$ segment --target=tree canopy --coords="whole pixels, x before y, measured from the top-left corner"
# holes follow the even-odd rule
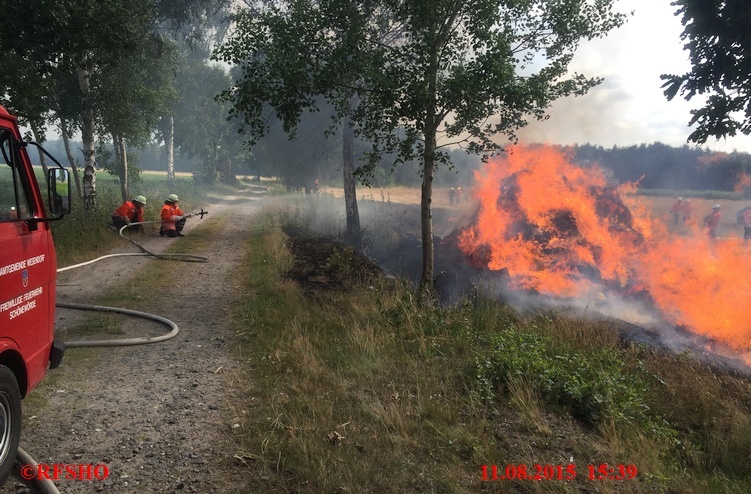
[[[688,136],[690,141],[704,144],[711,135],[717,138],[734,136],[739,132],[748,135],[751,131],[751,29],[751,4],[745,0],[677,0],[671,3],[678,8],[675,15],[680,16],[684,30],[681,36],[692,67],[690,71],[681,75],[662,75],[664,92],[669,101],[679,93],[688,101],[698,95],[708,96],[703,107],[691,111],[692,116],[689,125],[696,125],[696,129]]]
[[[169,35],[182,31],[182,39],[213,39],[215,34],[222,31],[218,25],[231,0],[29,0],[22,2],[0,0],[3,15],[0,19],[0,61],[7,69],[0,76],[0,99],[34,129],[44,129],[45,125],[56,121],[67,138],[80,128],[82,134],[84,161],[92,178],[96,167],[95,139],[107,135],[120,141],[122,166],[126,167],[124,145],[144,143],[151,135],[161,114],[169,113],[177,97],[174,86],[174,44]],[[84,196],[96,194],[94,178],[84,190]],[[76,169],[70,152],[69,157],[78,184]]]
[[[342,116],[351,115],[357,134],[370,142],[372,148],[359,170],[367,174],[387,152],[399,163],[415,158],[421,160],[423,177],[421,206],[423,257],[422,288],[429,292],[433,282],[433,248],[431,198],[435,165],[448,162],[448,154],[440,148],[459,144],[474,152],[488,154],[503,151],[502,139],[516,140],[515,130],[526,125],[528,117],[542,119],[551,102],[563,96],[583,94],[601,80],[567,71],[579,41],[602,36],[624,22],[624,15],[613,11],[614,0],[530,0],[518,3],[500,0],[287,0],[259,17],[244,15],[233,38],[220,52],[226,60],[241,67],[243,76],[227,95],[249,129],[264,129],[265,104],[270,104],[285,121],[285,114],[297,119],[304,108],[316,109],[316,95],[327,95]],[[275,49],[274,36],[289,40],[286,56],[271,65],[265,63],[268,50]],[[278,77],[280,71],[292,72],[296,77]],[[384,31],[391,33],[387,42],[383,40]]]

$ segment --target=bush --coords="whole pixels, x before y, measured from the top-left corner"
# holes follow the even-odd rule
[[[491,403],[496,400],[498,390],[507,389],[509,380],[521,376],[535,386],[547,404],[565,409],[576,419],[587,425],[595,425],[611,418],[617,422],[633,422],[643,424],[649,421],[646,399],[647,388],[644,369],[630,370],[616,352],[606,349],[587,354],[557,344],[549,338],[530,331],[507,330],[490,336],[488,350],[476,358],[477,377],[483,397]]]

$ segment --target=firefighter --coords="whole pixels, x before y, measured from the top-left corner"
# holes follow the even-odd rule
[[[748,207],[743,213],[742,217],[744,229],[744,241],[748,241],[751,237],[751,207]]]
[[[690,221],[692,214],[692,207],[690,201],[691,200],[687,198],[683,203],[682,214],[682,219],[683,223],[687,223]]]
[[[449,191],[448,194],[450,205],[454,205],[456,196],[456,191],[455,187],[452,186]]]
[[[712,208],[712,212],[704,218],[704,225],[707,229],[710,239],[716,239],[716,231],[720,221],[721,216],[720,211],[720,204],[715,204]]]
[[[175,237],[180,237],[184,236],[182,233],[186,219],[192,215],[184,215],[178,204],[178,196],[175,194],[169,194],[161,210],[161,217],[162,225],[159,232],[160,236]]]
[[[144,220],[144,207],[147,201],[143,195],[139,195],[129,201],[126,201],[116,209],[112,216],[112,226],[118,231],[124,226],[129,226],[128,231],[137,232],[143,233],[143,225],[135,225],[131,226],[131,223],[142,223]]]
[[[684,214],[685,206],[682,197],[678,197],[676,201],[672,206],[670,210],[673,216],[674,220],[674,225],[678,226],[679,220],[684,220]]]

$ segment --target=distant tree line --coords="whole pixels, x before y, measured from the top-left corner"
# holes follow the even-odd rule
[[[675,147],[659,143],[607,148],[589,144],[572,146],[575,161],[582,166],[590,166],[595,163],[611,171],[613,179],[619,182],[638,182],[640,188],[676,190],[709,190],[734,191],[746,173],[751,174],[751,154],[742,152],[722,153],[689,146]],[[341,185],[340,138],[323,139],[318,131],[320,119],[329,117],[312,116],[302,121],[295,140],[290,141],[280,125],[276,125],[269,135],[260,140],[244,160],[234,165],[238,174],[276,176],[291,190],[308,186],[317,178],[325,185]],[[436,186],[468,186],[474,181],[474,173],[480,169],[481,162],[478,156],[457,148],[449,151],[451,166],[439,166],[435,178]],[[419,186],[421,182],[421,164],[413,159],[393,169],[386,155],[376,167],[368,181],[371,186]],[[164,145],[149,143],[134,151],[133,158],[142,170],[166,170]],[[194,160],[178,152],[175,157],[175,171],[194,172]],[[61,142],[52,140],[47,145],[47,150],[60,159],[64,159],[64,149]],[[358,140],[355,144],[355,156],[360,157],[368,150],[367,143]]]
[[[597,163],[613,172],[613,178],[619,182],[639,182],[639,188],[679,190],[709,190],[734,191],[745,174],[749,172],[751,164],[751,155],[741,152],[725,153],[715,152],[687,146],[673,147],[660,143],[655,143],[605,149],[601,146],[583,145],[575,146],[575,158],[581,164]]]

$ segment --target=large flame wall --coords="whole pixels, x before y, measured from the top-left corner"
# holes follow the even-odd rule
[[[597,290],[613,290],[633,294],[646,294],[669,322],[685,326],[695,332],[721,340],[737,349],[748,349],[751,338],[751,247],[739,239],[712,240],[696,221],[682,236],[670,231],[664,221],[654,215],[647,201],[634,196],[634,184],[620,185],[614,190],[619,202],[628,208],[631,216],[624,222],[602,213],[602,190],[609,190],[605,173],[596,165],[584,168],[572,164],[569,156],[551,146],[517,147],[510,148],[505,159],[493,159],[477,174],[474,194],[481,204],[476,223],[460,235],[460,247],[470,255],[482,249],[487,267],[492,270],[507,269],[512,287],[558,297],[579,297]],[[574,229],[560,229],[561,211]]]

